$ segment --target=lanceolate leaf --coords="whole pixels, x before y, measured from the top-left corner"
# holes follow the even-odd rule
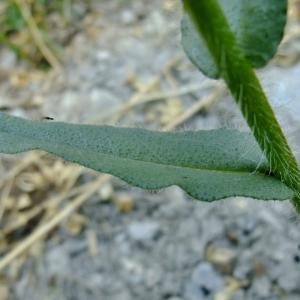
[[[231,30],[234,34],[238,45],[243,54],[253,67],[257,68],[265,66],[274,55],[282,38],[286,20],[287,0],[218,0],[221,6],[229,24]],[[182,43],[185,51],[193,63],[207,76],[213,78],[220,78],[220,73],[216,64],[208,49],[204,40],[199,37],[198,33],[189,15],[185,14],[182,21]]]
[[[168,133],[160,132],[155,132],[139,129],[120,128],[105,126],[77,125],[59,123],[30,121],[0,113],[0,152],[11,154],[36,149],[43,150],[68,160],[105,173],[109,173],[119,177],[131,184],[146,189],[157,189],[177,184],[193,197],[205,201],[211,201],[232,196],[246,196],[261,199],[270,200],[274,199],[281,200],[290,199],[294,193],[280,181],[273,177],[268,175],[268,166],[261,152],[252,135],[232,130],[223,129],[208,131]]]

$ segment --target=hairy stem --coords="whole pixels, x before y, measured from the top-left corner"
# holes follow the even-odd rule
[[[258,79],[250,64],[242,54],[236,42],[235,36],[231,31],[225,16],[217,0],[184,0],[184,5],[186,10],[190,15],[198,31],[204,39],[210,52],[213,57],[220,72],[241,110],[258,143],[269,161],[271,172],[280,179],[288,186],[295,191],[295,196],[292,201],[298,212],[300,212],[300,173],[297,162],[287,142],[287,140],[278,122]]]

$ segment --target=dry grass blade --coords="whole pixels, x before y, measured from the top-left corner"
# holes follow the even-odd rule
[[[219,86],[219,87],[215,89],[212,93],[207,96],[203,98],[201,98],[192,106],[187,110],[180,116],[172,122],[166,126],[165,126],[164,130],[168,131],[173,129],[185,122],[203,109],[211,105],[216,101],[223,95],[225,91],[225,87],[223,86]]]
[[[11,180],[18,174],[23,170],[25,169],[34,162],[36,162],[44,155],[40,153],[39,154],[35,153],[30,153],[27,155],[14,166],[0,183],[0,188],[2,188],[7,182]]]
[[[108,117],[112,123],[116,123],[117,122],[132,109],[136,106],[142,103],[144,98],[146,98],[146,101],[144,100],[144,102],[145,102],[149,101],[146,97],[144,96],[152,90],[159,85],[162,75],[169,70],[175,66],[180,62],[180,57],[175,57],[174,59],[170,60],[159,75],[153,79],[148,84],[144,86],[125,103],[120,109],[117,113],[112,116],[108,116]]]
[[[135,108],[136,106],[146,104],[150,102],[158,101],[177,97],[183,96],[203,89],[212,86],[212,81],[210,80],[206,80],[208,81],[204,81],[200,84],[194,84],[186,86],[181,87],[177,90],[164,92],[153,93],[143,97],[142,96],[140,97],[136,100],[128,103],[123,109],[124,110],[122,113]]]
[[[61,65],[59,61],[53,53],[49,48],[45,42],[38,28],[37,24],[36,24],[26,3],[26,1],[22,0],[13,0],[20,9],[21,13],[27,24],[33,39],[37,46],[40,51],[44,57],[52,67],[54,70],[59,71],[61,70]]]
[[[79,196],[70,204],[66,206],[63,210],[47,223],[40,227],[33,233],[10,252],[0,261],[0,272],[8,265],[17,257],[25,252],[37,241],[43,237],[52,230],[66,218],[74,212],[90,197],[106,182],[110,179],[110,175],[103,175],[91,184],[89,188],[84,193]]]

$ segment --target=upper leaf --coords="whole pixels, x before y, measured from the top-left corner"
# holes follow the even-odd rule
[[[154,132],[141,129],[118,128],[106,126],[76,125],[63,123],[30,121],[0,113],[0,152],[11,154],[34,149],[40,149],[101,172],[109,173],[119,177],[129,183],[145,189],[157,189],[177,184],[193,197],[205,201],[211,201],[232,196],[244,196],[267,200],[276,199],[281,200],[290,199],[294,193],[280,181],[273,177],[268,175],[268,164],[251,134],[222,129],[209,131],[166,133],[162,132]]]
[[[284,28],[286,23],[287,7],[287,0],[218,0],[221,6],[229,24],[231,30],[235,35],[238,45],[245,56],[254,68],[259,68],[265,66],[274,55],[283,36]],[[220,78],[220,72],[217,67],[212,56],[209,52],[204,41],[198,33],[189,15],[185,12],[181,24],[183,48],[190,59],[206,76],[213,78]]]

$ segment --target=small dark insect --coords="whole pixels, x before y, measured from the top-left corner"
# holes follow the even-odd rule
[[[41,119],[45,120],[54,120],[54,118],[46,116]]]

